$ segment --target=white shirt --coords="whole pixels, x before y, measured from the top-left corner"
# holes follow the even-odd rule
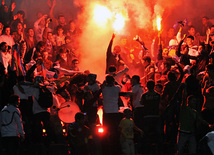
[[[213,155],[214,153],[214,131],[208,133],[207,132],[206,137],[208,137],[208,145]]]
[[[129,68],[125,65],[123,70],[118,71],[116,74],[110,73],[110,75],[114,76],[115,81],[119,84],[121,84],[121,81],[124,74],[129,71]]]
[[[6,73],[8,72],[8,69],[7,69],[11,61],[12,57],[10,53],[6,52],[4,52],[0,51],[0,62],[4,65]]]
[[[39,105],[38,101],[39,97],[39,88],[34,87],[30,86],[23,86],[24,91],[27,96],[33,96],[33,106],[32,111],[33,109],[33,114],[36,114],[42,112],[48,112],[48,109],[43,108]]]
[[[137,84],[132,87],[133,99],[133,104],[134,108],[142,107],[144,106],[140,104],[141,97],[144,92],[140,84]]]
[[[11,35],[7,36],[9,35],[1,35],[0,38],[0,43],[5,42],[12,48],[12,47],[15,43],[13,37]]]
[[[119,108],[118,105],[119,91],[120,93],[121,89],[120,87],[116,85],[116,86],[109,87],[107,86],[102,90],[103,100],[103,107],[104,113],[118,113]]]
[[[9,104],[2,109],[1,114],[1,133],[2,137],[11,137],[13,136],[18,137],[20,134],[23,137],[25,133],[24,132],[23,126],[22,123],[21,116],[20,112],[18,108],[14,106]]]

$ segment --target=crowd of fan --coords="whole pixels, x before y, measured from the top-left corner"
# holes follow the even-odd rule
[[[49,9],[49,15],[44,15],[39,12],[32,28],[28,27],[24,11],[20,10],[16,14],[12,13],[16,6],[13,2],[9,9],[3,0],[0,10],[0,93],[1,125],[2,153],[15,153],[18,149],[18,137],[20,137],[26,148],[31,144],[44,143],[47,147],[52,143],[64,144],[68,141],[72,154],[87,154],[91,153],[116,154],[121,152],[125,154],[144,153],[159,154],[170,153],[163,150],[164,144],[174,153],[182,154],[189,151],[190,154],[199,154],[205,151],[214,153],[212,128],[214,123],[214,59],[214,27],[205,15],[202,19],[202,26],[198,34],[194,26],[185,25],[180,21],[177,35],[174,34],[176,29],[172,28],[168,30],[168,36],[163,36],[160,31],[157,38],[152,45],[150,53],[146,47],[143,40],[137,35],[133,40],[142,46],[139,51],[132,49],[126,42],[121,46],[115,46],[112,51],[115,34],[113,34],[107,49],[106,78],[103,83],[97,82],[97,76],[86,69],[84,72],[79,70],[78,64],[81,56],[78,52],[79,43],[76,37],[82,33],[72,20],[66,25],[65,15],[59,14],[57,20],[52,14],[57,1],[48,1]],[[104,126],[108,128],[109,133],[106,137],[105,146],[101,152],[99,147],[94,150],[90,149],[88,138],[98,144],[98,139],[89,137],[97,123],[97,110],[99,106],[103,107]],[[67,134],[66,139],[63,134],[62,125],[58,113],[63,102],[72,102],[78,105],[80,111],[86,113],[85,117],[83,113],[77,113],[74,123],[65,123]],[[40,87],[45,85],[51,92],[53,97],[53,106],[49,108],[42,107],[38,102],[40,91]],[[120,110],[124,106],[130,108],[124,111],[124,119]],[[43,135],[42,128],[46,129],[47,136]],[[185,147],[187,142],[189,150]]]

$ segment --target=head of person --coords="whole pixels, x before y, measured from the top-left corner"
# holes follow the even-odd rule
[[[48,40],[51,41],[53,40],[53,33],[52,32],[48,32],[47,37]]]
[[[9,104],[13,105],[18,107],[20,103],[20,97],[17,95],[11,95],[9,98]]]
[[[124,110],[123,113],[124,117],[128,119],[130,119],[132,116],[132,111],[128,108]]]
[[[20,21],[17,25],[17,30],[20,31],[23,29],[23,26],[21,22]]]
[[[62,14],[61,13],[58,17],[58,19],[59,25],[60,25],[64,26],[66,23],[65,16]]]
[[[168,80],[171,82],[176,81],[177,78],[174,72],[173,71],[169,71],[167,75]]]
[[[161,95],[163,90],[163,85],[161,83],[157,83],[155,86],[155,88],[154,88],[156,92],[160,93]]]
[[[89,85],[92,84],[94,84],[96,81],[97,75],[95,74],[90,73],[89,75],[88,73],[87,79],[86,79]]]
[[[196,109],[197,102],[197,98],[193,95],[191,95],[187,97],[187,106],[188,106],[193,109]]]
[[[134,85],[141,83],[140,82],[140,76],[136,75],[133,75],[131,79],[131,84]]]
[[[60,25],[58,26],[57,26],[56,30],[57,28],[57,34],[58,36],[62,36],[64,31],[62,26]]]
[[[116,71],[117,71],[115,66],[113,65],[111,65],[108,70],[109,70],[109,73],[116,73]]]
[[[143,60],[143,64],[144,66],[148,66],[151,62],[151,57],[147,56],[145,56],[141,59]]]
[[[80,70],[79,69],[79,60],[75,58],[75,59],[72,60],[72,68],[76,71]]]
[[[208,24],[209,18],[207,16],[203,16],[202,19],[202,24],[205,26],[209,25]]]
[[[83,125],[85,121],[85,115],[81,112],[79,112],[75,114],[75,122],[81,124],[79,125]]]
[[[190,25],[188,31],[189,35],[195,36],[196,32],[195,27],[191,25],[191,27]]]
[[[33,28],[29,28],[27,31],[27,35],[30,37],[34,37],[34,29]]]
[[[188,46],[192,46],[194,41],[194,37],[191,35],[189,35],[186,40],[186,42]]]
[[[154,80],[149,80],[147,83],[147,87],[149,91],[153,91],[155,86],[155,84]]]
[[[173,38],[175,35],[175,29],[174,28],[170,28],[167,33],[169,38]]]
[[[165,61],[161,64],[164,64],[161,66],[162,70],[166,71],[164,70],[170,70],[171,68],[171,63],[167,61]]]
[[[48,51],[44,50],[42,53],[42,58],[43,60],[47,60],[49,56],[49,55]]]
[[[113,50],[113,53],[118,54],[116,55],[120,54],[121,50],[121,47],[118,45],[116,45]]]
[[[9,36],[11,31],[11,30],[10,26],[5,26],[4,29],[4,34]]]
[[[59,51],[59,55],[62,59],[66,59],[67,57],[67,50],[65,48],[61,48]]]
[[[149,80],[148,82],[147,80],[146,87],[147,87],[149,91],[153,91],[155,87],[155,81],[153,80]]]
[[[8,46],[6,42],[2,42],[0,45],[0,48],[2,52],[7,52],[8,50]]]
[[[36,46],[36,50],[41,53],[45,48],[45,43],[43,41],[39,41]]]
[[[34,83],[37,85],[42,84],[44,81],[44,77],[42,76],[36,76],[34,80]]]
[[[115,80],[113,76],[111,75],[107,75],[105,79],[106,81],[106,85],[109,86],[113,86],[115,82]]]
[[[43,13],[41,12],[37,12],[36,16],[38,20],[39,19],[43,16]]]
[[[69,20],[69,29],[72,31],[74,31],[76,27],[75,23],[72,19],[70,22]]]
[[[25,12],[23,10],[19,10],[17,13],[17,17],[20,19],[24,19],[25,17]]]

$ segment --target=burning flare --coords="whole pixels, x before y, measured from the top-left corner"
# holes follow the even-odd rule
[[[115,31],[119,31],[120,30],[124,27],[125,23],[125,18],[121,13],[117,13],[115,16],[115,20],[113,24],[113,27]]]
[[[161,20],[162,20],[160,16],[158,16],[157,19],[157,30],[160,31],[161,29]]]
[[[97,24],[101,26],[105,25],[107,22],[110,17],[111,19],[112,14],[111,12],[107,7],[96,4],[94,10],[94,19]]]
[[[103,125],[103,111],[102,107],[100,107],[97,112],[97,114],[99,117],[100,124]]]

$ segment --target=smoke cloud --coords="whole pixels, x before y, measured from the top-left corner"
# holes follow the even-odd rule
[[[61,0],[57,0],[57,5],[54,11],[55,16],[60,13],[64,13],[68,21],[76,18],[77,24],[82,30],[82,34],[77,38],[80,43],[79,51],[81,54],[81,69],[86,70],[88,69],[92,72],[98,74],[98,80],[103,81],[105,74],[106,52],[108,44],[114,31],[112,27],[112,21],[109,20],[105,25],[101,27],[96,24],[93,19],[93,12],[95,4],[99,4],[105,6],[113,12],[120,12],[126,15],[126,21],[124,29],[120,32],[116,32],[116,39],[113,45],[120,44],[120,36],[126,36],[132,39],[138,31],[137,29],[141,29],[144,34],[138,34],[143,36],[142,38],[149,42],[149,40],[154,38],[154,33],[156,36],[155,28],[154,24],[157,16],[160,15],[162,18],[162,24],[165,29],[172,27],[175,22],[182,20],[186,18],[191,21],[193,25],[199,24],[201,21],[200,17],[206,15],[210,18],[214,18],[214,11],[212,8],[213,0],[172,0],[129,0],[131,1],[123,0]],[[16,12],[19,9],[25,10],[28,21],[36,21],[36,12],[40,11],[44,13],[48,13],[48,9],[47,2],[43,0],[16,0],[17,6]]]

